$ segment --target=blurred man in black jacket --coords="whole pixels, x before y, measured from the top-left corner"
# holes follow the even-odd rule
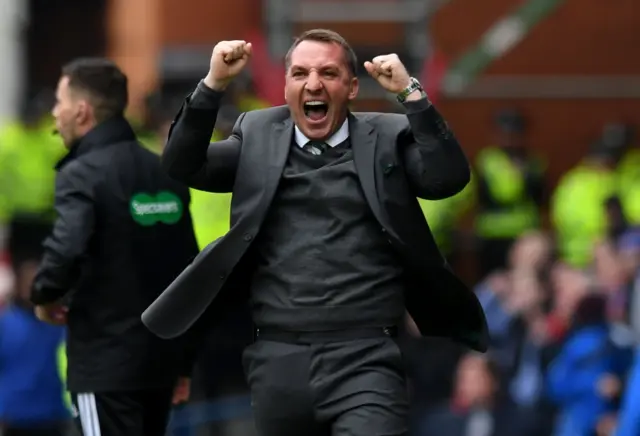
[[[52,234],[45,241],[45,253],[33,287],[32,298],[38,317],[44,321],[68,324],[68,384],[84,436],[164,436],[171,403],[188,398],[191,358],[182,340],[162,341],[146,330],[140,320],[141,313],[179,273],[198,252],[189,211],[189,189],[165,175],[161,169],[158,157],[141,146],[123,114],[128,101],[126,76],[111,61],[100,59],[81,59],[64,66],[57,91],[57,100],[53,112],[58,130],[70,152],[57,165],[56,195],[55,204],[57,216]]]

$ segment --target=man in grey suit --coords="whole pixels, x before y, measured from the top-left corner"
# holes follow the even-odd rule
[[[242,70],[251,56],[251,44],[244,41],[222,41],[214,47],[209,73],[186,100],[173,125],[163,157],[164,168],[175,178],[195,188],[215,192],[233,192],[230,233],[208,246],[143,315],[146,326],[163,338],[204,329],[234,307],[249,302],[255,327],[255,341],[244,352],[243,363],[251,390],[256,427],[261,436],[331,435],[340,436],[406,436],[408,403],[402,357],[394,339],[407,311],[423,335],[448,337],[481,351],[487,350],[488,335],[483,311],[474,295],[456,278],[439,252],[415,197],[440,200],[458,193],[468,182],[471,174],[464,153],[416,79],[411,78],[396,54],[379,56],[364,65],[369,74],[406,106],[407,115],[349,112],[348,105],[358,95],[357,62],[353,51],[340,34],[320,29],[304,32],[295,42],[286,57],[286,106],[242,113],[228,139],[209,144],[221,98],[230,80]]]

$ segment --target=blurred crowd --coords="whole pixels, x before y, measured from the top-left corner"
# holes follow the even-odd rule
[[[490,351],[485,355],[470,354],[426,340],[414,341],[413,348],[424,347],[416,356],[409,354],[417,387],[414,422],[417,435],[445,434],[455,436],[525,435],[536,436],[640,435],[640,354],[636,357],[640,326],[640,151],[635,139],[633,126],[613,122],[603,127],[601,136],[588,145],[584,158],[561,177],[556,187],[548,187],[543,157],[527,144],[527,118],[513,109],[495,115],[495,144],[483,149],[473,162],[474,179],[467,191],[445,202],[425,205],[426,216],[449,257],[455,260],[465,241],[454,237],[464,210],[473,209],[473,245],[480,273],[475,290],[487,315],[492,341]],[[432,209],[447,209],[441,215],[431,214]]]
[[[487,315],[492,341],[489,353],[476,354],[434,338],[420,338],[409,328],[403,344],[411,381],[413,433],[417,436],[545,436],[640,435],[640,206],[640,152],[633,126],[613,122],[602,127],[602,135],[583,147],[588,151],[578,164],[565,173],[556,186],[549,186],[545,160],[527,141],[527,116],[509,107],[495,116],[495,138],[473,159],[473,181],[462,193],[441,202],[420,201],[438,244],[453,265],[471,252],[477,266],[476,292]],[[0,423],[35,423],[43,428],[66,422],[71,413],[63,393],[64,329],[41,324],[33,317],[25,299],[53,216],[54,163],[65,153],[48,114],[52,102],[50,93],[40,93],[26,103],[21,119],[6,123],[0,128],[0,225],[4,230],[0,270]],[[234,334],[213,334],[201,356],[197,400],[246,393],[238,356],[250,332],[243,317],[225,327]],[[193,191],[191,210],[200,247],[228,231],[230,196]],[[146,120],[133,120],[142,143],[160,153],[172,120],[184,94],[150,96]],[[254,96],[248,82],[241,81],[225,98],[213,139],[227,137],[239,113],[267,106]],[[470,216],[473,224],[469,230],[462,223]]]

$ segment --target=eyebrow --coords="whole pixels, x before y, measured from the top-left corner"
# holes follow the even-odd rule
[[[336,64],[330,64],[328,65],[323,66],[316,68],[319,70],[327,70],[334,69],[339,70],[340,66]],[[302,70],[306,71],[314,67],[307,67],[300,65],[291,65],[290,68],[292,70]]]

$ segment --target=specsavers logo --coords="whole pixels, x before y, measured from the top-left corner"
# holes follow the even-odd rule
[[[182,216],[183,210],[183,205],[178,196],[171,192],[167,191],[163,191],[154,196],[144,193],[135,194],[131,199],[130,204],[130,212],[134,221],[143,226],[151,226],[159,223],[170,224],[174,224],[178,222]]]

